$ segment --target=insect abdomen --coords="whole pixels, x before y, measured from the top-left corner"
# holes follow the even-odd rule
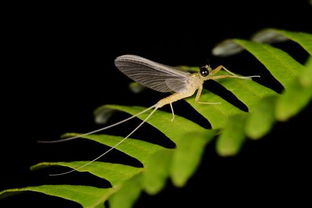
[[[175,93],[158,101],[156,105],[157,109],[158,108],[164,107],[163,106],[177,101],[185,98],[188,97],[192,96],[195,93],[193,92],[185,92],[181,93]]]

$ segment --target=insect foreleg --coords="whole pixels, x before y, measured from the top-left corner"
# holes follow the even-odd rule
[[[258,75],[250,76],[246,76],[230,75],[219,75],[217,76],[213,76],[209,78],[213,80],[214,80],[226,78],[236,78],[241,79],[252,80],[253,77],[261,77]]]
[[[210,72],[210,75],[213,75],[220,71],[221,69],[226,68],[222,65],[220,65],[214,69]]]
[[[211,76],[210,79],[217,80],[215,79],[231,78],[235,78],[251,80],[254,77],[260,77],[259,75],[249,76],[240,76],[234,73],[227,69],[222,65],[220,65],[211,71],[211,75],[213,75],[217,73],[218,72],[223,69],[225,71],[229,73],[231,75],[223,75],[215,76]]]

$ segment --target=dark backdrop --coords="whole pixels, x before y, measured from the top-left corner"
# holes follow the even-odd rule
[[[264,67],[246,52],[229,58],[215,58],[209,53],[215,44],[224,39],[233,37],[246,38],[260,29],[268,27],[311,32],[311,6],[305,1],[208,1],[204,4],[156,4],[147,1],[143,4],[125,4],[121,2],[115,4],[17,4],[6,7],[4,32],[7,37],[2,40],[6,45],[3,58],[2,118],[0,190],[31,185],[68,183],[93,185],[99,187],[108,186],[108,183],[85,174],[76,173],[62,177],[50,177],[46,176],[55,169],[33,172],[29,171],[29,166],[42,161],[63,161],[92,159],[105,150],[103,146],[84,141],[79,141],[50,145],[36,144],[37,139],[57,139],[63,132],[84,132],[99,127],[93,123],[93,110],[103,104],[141,105],[150,106],[165,95],[149,90],[139,94],[133,94],[128,89],[129,79],[114,68],[113,61],[116,56],[124,54],[136,54],[169,65],[201,65],[209,62],[213,66],[223,64],[235,72],[246,74],[260,74],[264,77],[259,81],[279,92],[283,88],[265,72]],[[213,143],[208,146],[200,167],[184,188],[174,188],[169,181],[166,189],[156,196],[142,195],[134,207],[193,207],[197,206],[214,207],[214,204],[246,205],[253,206],[257,204],[303,203],[308,199],[304,190],[312,180],[308,172],[310,162],[309,130],[306,126],[311,124],[311,104],[303,112],[286,123],[278,123],[270,134],[259,141],[248,141],[237,156],[229,158],[220,158],[215,152]],[[0,201],[0,207],[18,207],[22,205],[33,207],[80,207],[74,203],[59,199],[38,194],[27,193]],[[146,124],[135,136],[166,146],[173,146],[160,134]],[[294,43],[287,42],[275,45],[287,51],[302,63],[308,55]],[[175,105],[176,112],[209,127],[209,123],[199,116],[184,110],[186,105],[181,101]],[[140,166],[140,163],[115,151],[102,161],[113,161]],[[209,82],[205,87],[228,97],[226,98],[244,109],[244,107],[217,85]],[[124,135],[137,124],[137,120],[108,132]],[[117,121],[126,115],[118,114],[111,119]]]

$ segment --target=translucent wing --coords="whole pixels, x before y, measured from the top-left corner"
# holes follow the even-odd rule
[[[165,82],[169,89],[173,90],[171,91],[179,92],[184,91],[182,90],[186,88],[182,88],[186,86],[184,85],[188,83],[184,80],[180,79],[170,78],[171,79],[166,79]]]
[[[147,87],[160,92],[180,92],[186,89],[188,81],[191,75],[190,73],[178,70],[172,67],[160,64],[144,58],[138,56],[132,55],[125,55],[115,58],[115,64],[119,70],[130,78],[146,87]]]

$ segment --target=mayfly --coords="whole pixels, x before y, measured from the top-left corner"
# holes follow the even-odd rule
[[[172,94],[158,101],[157,103],[135,115],[129,117],[123,120],[113,124],[87,133],[81,134],[77,136],[54,141],[39,141],[43,143],[54,143],[67,141],[102,131],[109,128],[116,126],[151,110],[147,117],[133,130],[129,134],[116,144],[106,151],[94,159],[81,166],[66,172],[54,174],[50,174],[53,176],[64,175],[79,170],[84,167],[99,159],[114,149],[128,138],[137,130],[154,114],[156,110],[168,104],[170,105],[172,116],[172,122],[174,119],[174,112],[172,104],[177,101],[192,96],[197,91],[195,98],[195,102],[199,104],[216,104],[218,103],[203,102],[199,100],[203,89],[203,83],[207,80],[215,80],[227,78],[251,79],[254,77],[259,77],[258,75],[252,76],[239,76],[226,69],[223,65],[221,65],[213,69],[208,65],[201,67],[198,73],[191,73],[184,71],[146,59],[142,57],[134,55],[123,55],[115,58],[115,65],[119,70],[133,80],[148,88],[161,92],[172,92]],[[225,70],[228,74],[217,75],[220,70]]]

